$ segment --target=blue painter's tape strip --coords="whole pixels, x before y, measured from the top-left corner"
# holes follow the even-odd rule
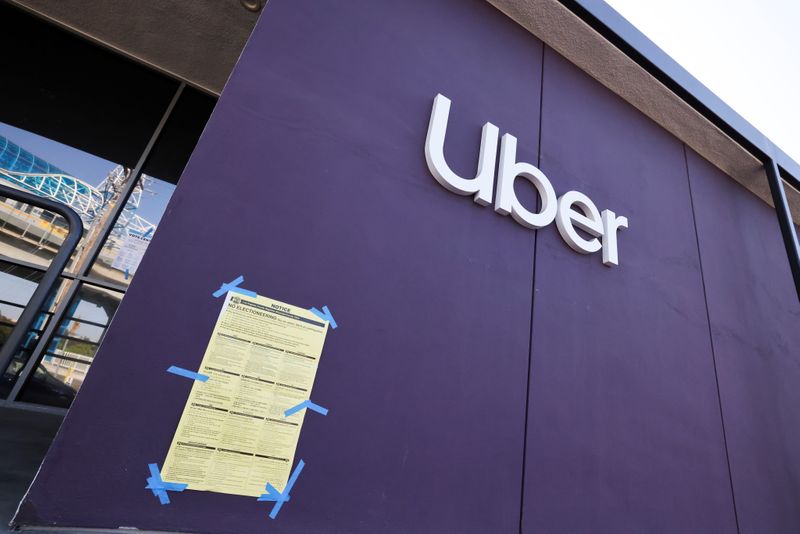
[[[276,502],[280,499],[283,499],[287,502],[290,501],[290,495],[286,495],[284,499],[283,495],[275,488],[271,484],[267,483],[266,487],[267,493],[260,496],[257,500],[259,501]]]
[[[244,276],[240,275],[232,281],[228,283],[223,283],[218,290],[217,290],[211,294],[216,298],[218,298],[227,293],[231,288],[235,287],[240,284],[244,281]]]
[[[167,372],[188,378],[190,379],[197,380],[204,382],[208,381],[209,377],[208,375],[193,372],[176,366],[172,366],[167,369]]]
[[[335,330],[338,326],[332,314],[327,306],[323,306],[321,311],[315,307],[310,308],[309,310],[323,320],[328,321],[331,328]]]
[[[159,495],[159,489],[154,486],[158,484],[155,478],[151,476],[151,477],[146,478],[148,483],[145,487],[146,489],[150,489],[152,491],[153,495],[158,497]]]
[[[309,400],[305,400],[299,404],[288,409],[284,412],[284,416],[288,417],[296,413],[301,410],[306,408],[319,413],[324,416],[328,414],[328,409],[316,404]]]
[[[223,283],[218,290],[215,291],[211,294],[216,298],[218,298],[230,291],[242,294],[251,297],[256,297],[258,293],[238,287],[242,283],[244,282],[244,277],[240,275],[232,281],[228,283]]]
[[[330,326],[334,329],[336,329],[338,325],[328,307],[327,306],[323,306],[323,310],[325,314],[329,317]]]
[[[151,476],[151,478],[160,482],[161,481],[160,472],[157,464],[155,463],[150,463],[152,464],[148,464],[148,466]]]
[[[170,503],[169,497],[166,491],[172,491],[181,492],[187,488],[188,484],[164,482],[161,478],[157,463],[148,464],[148,466],[151,476],[146,479],[148,483],[145,487],[145,489],[150,489],[154,495],[158,497],[161,504],[164,505]]]
[[[296,482],[305,465],[304,460],[300,459],[295,469],[290,478],[284,491],[284,492],[288,497],[288,495]]]
[[[308,403],[308,409],[310,409],[324,416],[328,415],[328,409],[314,403],[309,400]]]
[[[304,401],[299,404],[288,409],[284,412],[284,417],[289,417],[294,414],[307,407],[306,406],[307,401]]]
[[[290,477],[283,492],[280,492],[269,483],[266,484],[267,493],[260,496],[257,500],[262,501],[276,502],[268,517],[275,520],[284,503],[290,501],[290,493],[296,481],[303,469],[305,464],[301,458]]]
[[[189,485],[182,483],[177,483],[165,482],[152,476],[147,479],[148,484],[145,489],[158,490],[178,491],[182,491]]]
[[[287,484],[282,495],[286,496],[287,500],[294,485],[303,469],[305,464],[303,460],[300,459]],[[277,501],[270,514],[270,519],[275,519],[277,516],[285,500],[283,499]]]

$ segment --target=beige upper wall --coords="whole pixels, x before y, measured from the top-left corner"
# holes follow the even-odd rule
[[[760,161],[753,156],[603,37],[556,0],[487,0],[492,4],[570,61],[642,112],[767,203],[772,206],[772,199],[764,169]],[[800,225],[800,193],[787,185],[787,196],[796,223]]]
[[[9,0],[13,3],[93,40],[214,94],[219,94],[258,18],[258,13],[247,9],[243,4],[259,5],[262,0]],[[771,194],[760,162],[556,0],[487,0],[537,37],[674,135],[771,206]],[[787,195],[796,222],[800,225],[800,192],[787,187]]]

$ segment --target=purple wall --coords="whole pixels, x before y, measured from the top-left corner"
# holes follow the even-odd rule
[[[566,246],[556,231],[542,231],[537,246],[528,435],[524,532],[546,532],[558,525],[561,532],[693,532],[736,532],[691,205],[682,144],[548,48],[544,61],[541,167],[561,190],[575,189],[587,194],[601,209],[608,207],[629,218],[630,228],[620,234],[620,266],[609,270],[596,255],[579,257]]]
[[[800,463],[797,406],[798,309],[772,211],[679,143],[482,0],[354,1],[270,0],[222,97],[84,385],[17,519],[29,525],[239,533],[261,528],[290,533],[737,532],[734,497],[742,533],[797,531]],[[329,305],[341,327],[329,333],[314,391],[315,400],[331,409],[329,416],[306,419],[297,455],[308,463],[277,521],[268,519],[269,507],[243,497],[185,491],[164,507],[144,488],[148,462],[162,462],[191,385],[163,372],[169,364],[197,368],[221,304],[209,293],[240,273],[249,289],[296,305]],[[620,236],[620,268],[605,268],[597,255],[581,256],[568,249],[552,225],[537,234],[438,186],[426,168],[423,147],[432,100],[438,92],[453,100],[446,150],[449,163],[463,176],[475,170],[481,126],[488,120],[519,138],[519,159],[540,164],[559,194],[573,188],[631,220]]]
[[[708,307],[710,317],[737,512],[742,533],[800,532],[800,366],[800,307],[793,287],[775,212],[696,154],[687,149],[689,175],[691,180]]]

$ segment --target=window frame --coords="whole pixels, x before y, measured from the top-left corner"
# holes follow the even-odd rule
[[[20,400],[25,386],[29,384],[52,342],[59,334],[59,328],[69,312],[82,287],[87,284],[122,293],[123,297],[129,286],[106,281],[92,274],[92,268],[105,243],[115,226],[142,175],[153,150],[186,87],[186,83],[181,80],[141,154],[118,200],[110,209],[111,213],[99,231],[100,237],[96,239],[87,253],[87,259],[77,271],[67,272],[68,261],[72,254],[71,249],[62,265],[56,264],[55,257],[49,267],[35,264],[3,255],[0,257],[4,262],[42,272],[55,271],[49,279],[43,278],[36,290],[47,296],[62,282],[66,285],[62,299],[53,312],[44,330],[39,336],[6,398],[0,400],[0,407],[10,407],[64,415],[69,408],[30,403]],[[22,350],[22,343],[29,328],[20,319],[12,330],[8,340],[20,339],[6,352],[11,355],[6,366],[0,360],[1,372],[5,373],[12,358]],[[23,310],[36,317],[46,309],[46,299],[36,299],[32,297]],[[52,206],[44,208],[60,214],[65,209],[75,214],[69,207],[52,201],[60,207],[55,211]],[[43,198],[36,197],[37,204],[50,202]],[[98,347],[102,342],[106,332],[104,331],[97,343]],[[84,231],[81,224],[77,240]],[[18,331],[21,327],[25,330],[20,335]],[[3,192],[4,188],[0,192],[0,196],[6,196]],[[28,312],[31,306],[38,308]],[[75,232],[70,227],[70,235]],[[64,248],[63,244],[58,253]]]

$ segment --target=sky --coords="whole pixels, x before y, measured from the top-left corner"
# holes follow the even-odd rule
[[[117,164],[93,155],[24,130],[0,122],[0,136],[4,136],[23,148],[59,168],[66,173],[94,186],[98,185]],[[152,182],[147,188],[150,192],[143,195],[137,214],[152,223],[158,222],[175,187],[171,184],[158,180]]]
[[[0,134],[26,150],[54,165],[69,175],[76,177],[94,186],[98,185],[117,164],[85,152],[0,122]],[[142,217],[154,223],[159,221],[175,188],[173,184],[156,180],[147,186],[151,192],[144,195],[137,213]],[[10,274],[0,271],[0,284],[3,299],[13,302],[22,303],[27,302],[35,289],[36,283],[19,277],[15,274]],[[76,316],[103,323],[108,320],[105,309],[84,299],[78,306]],[[21,309],[0,303],[0,314],[17,319]],[[79,336],[98,337],[98,328],[83,324],[77,331]]]
[[[116,163],[114,163],[26,131],[0,122],[0,134],[37,156],[58,167],[67,173],[93,185],[97,185],[105,178],[109,171],[116,167]]]
[[[800,163],[800,0],[605,0],[610,5],[689,72],[796,161]]]

